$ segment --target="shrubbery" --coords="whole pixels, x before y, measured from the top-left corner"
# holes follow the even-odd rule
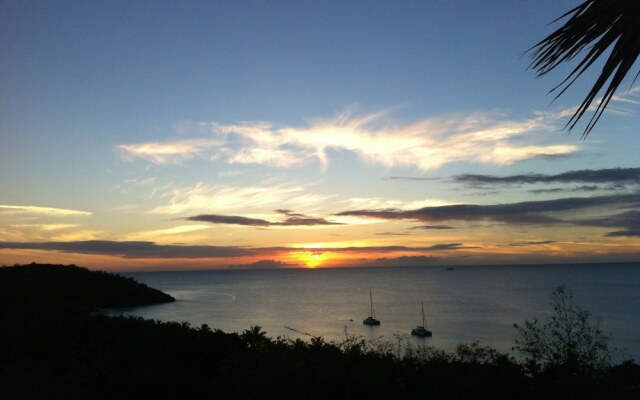
[[[527,320],[522,326],[515,324],[517,335],[514,348],[524,355],[526,364],[531,373],[536,373],[542,369],[561,367],[572,368],[582,371],[596,371],[608,368],[610,361],[609,338],[603,333],[598,324],[592,321],[590,312],[582,309],[575,303],[573,297],[563,285],[553,291],[551,297],[551,305],[553,313],[546,315],[542,321],[537,319]]]
[[[572,303],[563,287],[553,294],[553,302],[560,306],[544,321],[528,321],[520,328],[515,348],[525,356],[523,361],[476,343],[459,345],[455,352],[447,352],[430,347],[414,347],[401,339],[393,344],[350,336],[341,342],[328,342],[319,336],[307,341],[279,337],[272,340],[258,325],[239,333],[225,333],[205,325],[195,328],[186,323],[153,321],[135,317],[112,317],[52,308],[24,313],[4,304],[0,309],[0,399],[105,399],[282,398],[320,399],[353,397],[390,398],[426,397],[433,399],[597,398],[640,399],[640,366],[631,362],[609,367],[601,331],[593,329],[587,314]]]

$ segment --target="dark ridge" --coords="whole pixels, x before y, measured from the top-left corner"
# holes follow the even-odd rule
[[[22,265],[0,268],[0,306],[56,307],[61,306],[68,306],[76,308],[89,309],[112,307],[130,307],[148,305],[176,301],[173,297],[156,289],[151,288],[130,278],[125,277],[100,271],[93,271],[73,265],[63,265],[41,264],[32,263],[28,265]]]

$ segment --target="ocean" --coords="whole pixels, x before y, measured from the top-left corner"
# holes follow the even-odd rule
[[[270,336],[309,339],[309,335],[337,341],[353,335],[367,339],[394,342],[400,338],[417,346],[428,345],[452,351],[458,344],[476,342],[511,354],[516,332],[512,324],[550,313],[550,293],[564,283],[580,307],[591,312],[595,320],[611,339],[615,360],[631,357],[640,362],[640,263],[619,264],[543,265],[511,266],[461,266],[452,270],[442,267],[247,270],[233,270],[121,273],[170,294],[178,300],[174,303],[129,309],[110,310],[111,314],[140,316],[155,320],[188,322],[195,326],[203,324],[228,332],[239,332],[253,325],[260,325]],[[421,301],[424,305],[427,325],[434,335],[429,338],[411,337],[410,330],[422,322]],[[370,314],[369,293],[371,289],[376,316],[381,322],[381,326],[371,327],[362,324],[362,320]]]

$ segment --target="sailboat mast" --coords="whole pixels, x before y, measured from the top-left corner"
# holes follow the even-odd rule
[[[421,326],[426,327],[426,323],[424,311],[424,307],[423,302],[421,302],[422,314],[422,319],[423,325]]]
[[[371,315],[371,316],[375,318],[374,308],[372,298],[372,291],[370,287],[370,305],[371,311],[370,309]]]

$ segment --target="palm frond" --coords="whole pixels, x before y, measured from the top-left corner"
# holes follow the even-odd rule
[[[582,135],[586,137],[598,121],[618,88],[633,66],[640,53],[640,0],[588,0],[567,12],[552,22],[568,18],[564,25],[528,50],[533,55],[530,67],[536,71],[539,77],[545,75],[562,63],[571,61],[580,53],[586,53],[567,77],[550,91],[556,93],[554,100],[560,96],[599,58],[610,48],[610,52],[598,77],[586,97],[565,126],[570,132],[596,99],[598,94],[605,85],[604,95],[600,98],[597,106]]]

